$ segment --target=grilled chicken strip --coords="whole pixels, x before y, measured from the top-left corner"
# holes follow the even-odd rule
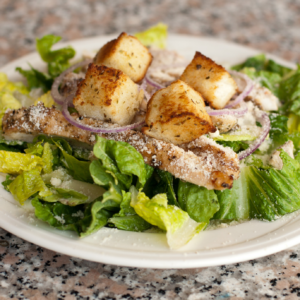
[[[233,180],[238,178],[239,174],[239,166],[237,156],[230,148],[226,149],[209,140],[201,138],[194,146],[185,145],[184,149],[169,143],[151,138],[136,131],[129,130],[120,133],[98,134],[102,137],[113,140],[127,142],[143,155],[145,163],[157,168],[170,172],[176,177],[206,188],[221,190],[232,187]],[[55,107],[47,108],[40,102],[38,105],[20,109],[7,111],[3,118],[3,131],[5,139],[32,141],[33,137],[39,134],[44,134],[52,136],[64,137],[92,145],[96,142],[95,134],[76,127],[69,123],[60,112]],[[74,118],[87,125],[91,125],[95,127],[114,126],[91,118],[83,118],[73,113]]]

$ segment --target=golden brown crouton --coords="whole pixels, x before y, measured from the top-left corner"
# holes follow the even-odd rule
[[[214,132],[215,128],[212,124],[211,120],[205,109],[205,105],[201,95],[181,80],[177,80],[167,87],[156,92],[149,101],[145,122],[146,120],[147,127],[142,128],[142,132],[154,138],[167,141],[176,144],[180,144],[189,142],[208,132]]]
[[[94,62],[99,65],[103,65],[117,69],[121,70],[131,78],[134,82],[138,82],[143,79],[152,60],[152,56],[146,47],[141,44],[138,39],[123,32],[118,38],[111,41],[106,44],[100,49],[95,58]]]
[[[187,67],[181,76],[180,79],[188,84],[202,95],[212,108],[221,109],[225,107],[228,102],[237,91],[237,86],[235,82],[230,75],[222,66],[215,63],[214,61],[198,52],[197,51],[191,63]]]
[[[137,85],[125,74],[122,71],[104,66],[98,66],[94,64],[90,64],[84,80],[80,82],[73,103],[80,115],[97,119],[104,121],[108,121],[122,125],[130,124],[136,112],[138,111],[141,99],[140,99]]]

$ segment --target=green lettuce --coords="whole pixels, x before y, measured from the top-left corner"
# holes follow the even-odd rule
[[[220,205],[220,209],[213,218],[223,220],[234,220],[257,219],[272,221],[279,217],[297,210],[300,208],[300,164],[296,159],[292,159],[286,152],[281,151],[280,156],[283,162],[283,168],[280,170],[273,168],[262,169],[254,166],[242,167],[239,179],[235,181],[232,190],[216,191]]]
[[[165,231],[166,231],[168,244],[171,249],[178,249],[186,244],[198,233],[203,230],[207,223],[198,223],[189,217],[188,213],[173,205],[168,205],[168,200],[166,194],[158,194],[151,199],[147,197],[145,193],[139,192],[133,187],[131,187],[130,191],[132,195],[131,201],[131,205],[134,209],[136,213],[149,223]]]
[[[74,49],[69,46],[56,50],[51,50],[52,46],[60,41],[62,37],[49,34],[45,36],[40,39],[36,39],[36,47],[41,57],[48,65],[48,71],[50,76],[54,78],[58,76],[65,70],[69,67],[69,60],[74,57],[76,53]]]
[[[43,159],[39,157],[31,154],[17,153],[6,151],[0,151],[0,172],[12,174],[19,174],[24,171],[29,171],[35,169],[39,170],[41,171],[44,165]]]
[[[180,206],[178,204],[176,193],[175,191],[177,184],[173,175],[166,171],[155,169],[151,177],[146,183],[146,184],[143,189],[143,192],[150,198],[154,197],[157,194],[161,194],[166,193],[168,200],[168,204]]]
[[[295,115],[300,118],[300,66],[298,66],[298,69],[290,74],[291,75],[287,76],[280,82],[278,91],[279,97],[283,102],[283,106],[280,108],[280,112],[288,116],[291,114]]]
[[[204,223],[208,223],[209,221],[219,209],[219,204],[217,196],[213,190],[208,190],[204,187],[201,187],[191,183],[182,181],[180,179],[178,187],[178,201],[181,208],[182,209],[187,212],[192,219],[199,223],[203,222]]]
[[[159,48],[163,49],[166,47],[167,31],[167,25],[162,23],[158,23],[158,24],[142,32],[139,32],[134,34],[140,41],[140,42],[146,46],[155,46]]]
[[[26,200],[37,193],[42,197],[46,197],[51,195],[52,193],[46,186],[42,179],[39,171],[35,169],[26,171],[16,177],[8,186],[8,188],[11,193],[16,201],[23,205]]]
[[[135,211],[130,205],[131,199],[131,193],[122,191],[122,200],[120,204],[120,211],[107,221],[112,224],[116,227],[116,228],[129,231],[144,231],[151,228],[153,226],[150,224],[138,215]]]
[[[56,50],[51,50],[52,46],[61,40],[61,37],[53,35],[46,35],[40,39],[36,39],[36,47],[38,52],[43,60],[47,63],[48,69],[48,74],[43,73],[37,70],[30,66],[30,70],[25,70],[19,67],[15,69],[27,79],[27,83],[30,90],[34,88],[42,88],[45,93],[50,90],[54,79],[70,66],[69,60],[75,56],[75,51],[71,46],[66,47]]]
[[[44,201],[49,202],[58,202],[58,201],[66,205],[73,206],[75,206],[81,204],[86,203],[89,198],[89,197],[83,194],[73,190],[61,188],[55,188],[53,187],[49,190],[51,190],[52,194],[43,198]]]
[[[129,189],[133,182],[134,176],[135,175],[142,187],[146,183],[147,177],[147,172],[143,158],[141,154],[133,147],[127,143],[123,142],[117,142],[112,140],[108,140],[97,136],[97,141],[95,145],[93,150],[94,154],[99,160],[99,161],[105,170],[105,172],[111,174],[117,184],[119,184],[122,189]]]

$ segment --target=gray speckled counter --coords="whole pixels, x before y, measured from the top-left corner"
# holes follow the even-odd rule
[[[1,228],[0,231],[0,252],[0,299],[64,299],[68,300],[79,299],[221,299],[298,299],[300,295],[300,246],[263,258],[238,264],[198,269],[174,270],[157,270],[119,267],[91,262],[62,255],[34,245],[12,235]],[[85,1],[42,1],[0,0],[0,66],[35,49],[34,39],[50,33],[60,35],[66,40],[125,31],[132,32],[144,29],[160,21],[167,23],[171,32],[217,37],[260,49],[295,62],[300,61],[300,1],[263,0],[247,1],[198,1],[194,0],[168,1]]]

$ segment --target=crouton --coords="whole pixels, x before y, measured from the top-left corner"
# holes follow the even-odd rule
[[[214,61],[198,52],[196,52],[195,56],[191,62],[186,68],[180,78],[181,80],[185,82],[201,94],[211,107],[217,109],[223,109],[228,102],[237,91],[237,86],[235,82],[230,75],[222,66],[215,63]]]
[[[187,143],[194,140],[202,135],[216,130],[210,118],[205,109],[204,101],[201,95],[181,80],[177,80],[167,87],[158,91],[153,95],[148,103],[148,107],[145,121],[147,126],[142,128],[143,133],[154,138],[177,144]]]
[[[104,66],[98,66],[94,64],[90,64],[84,80],[79,83],[76,95],[73,100],[73,104],[81,116],[94,118],[102,121],[106,121],[124,125],[130,124],[139,108],[141,100],[139,96],[138,86],[125,74],[122,71]]]
[[[139,82],[143,79],[152,60],[152,56],[146,47],[141,44],[138,39],[123,32],[118,38],[111,41],[106,44],[99,50],[94,59],[94,63],[98,65],[103,65],[117,69],[121,70],[131,78],[135,82]]]

